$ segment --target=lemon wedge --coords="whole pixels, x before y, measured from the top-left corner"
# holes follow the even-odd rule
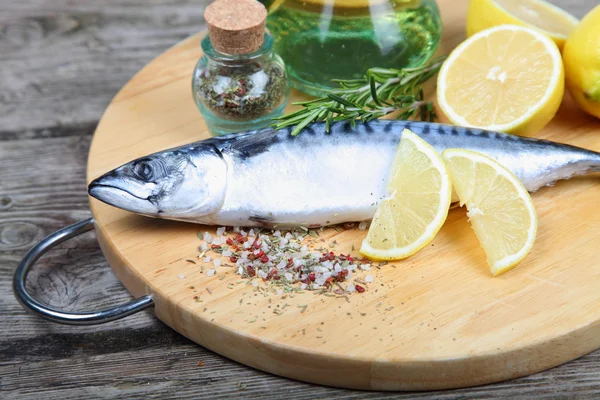
[[[408,257],[424,247],[434,238],[446,219],[448,212],[452,190],[448,173],[441,157],[434,148],[409,130],[405,129],[402,133],[402,137],[392,166],[388,183],[388,197],[379,204],[367,235],[362,244],[360,253],[369,258],[379,260],[396,260]]]
[[[551,38],[562,51],[566,40],[571,31],[578,24],[578,19],[564,10],[543,0],[470,0],[467,18],[467,35],[470,36],[484,29],[504,24],[512,24],[524,26],[535,29]]]
[[[439,106],[450,121],[457,125],[475,127],[524,135],[533,134],[545,126],[555,115],[562,100],[564,92],[564,70],[560,52],[554,43],[546,36],[532,29],[511,25],[502,25],[479,32],[472,36],[457,47],[444,63],[438,76],[438,84],[437,97]]]
[[[461,206],[466,205],[470,222],[481,245],[485,252],[492,274],[496,276],[514,268],[530,251],[534,243],[537,230],[537,218],[535,208],[529,193],[514,174],[494,160],[482,154],[462,149],[448,149],[443,152],[442,156],[447,166],[454,187],[459,197]]]

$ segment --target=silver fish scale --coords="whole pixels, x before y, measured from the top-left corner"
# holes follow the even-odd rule
[[[326,133],[324,123],[312,123],[297,136],[290,136],[291,128],[277,131],[268,129],[212,138],[158,153],[130,162],[93,181],[88,189],[91,195],[107,203],[127,210],[154,217],[222,225],[259,226],[320,226],[350,221],[359,221],[371,219],[379,203],[385,197],[389,172],[403,129],[409,128],[440,152],[449,148],[463,148],[486,154],[509,169],[532,191],[561,179],[600,170],[600,154],[568,145],[469,128],[421,122],[377,120],[366,124],[335,123]]]
[[[326,133],[324,123],[315,123],[296,137],[290,135],[290,129],[257,131],[242,135],[210,139],[223,154],[228,164],[227,195],[222,210],[210,218],[211,223],[238,224],[326,225],[347,221],[359,221],[371,218],[379,202],[386,196],[387,178],[403,128],[408,128],[424,139],[440,152],[448,148],[464,148],[483,153],[495,159],[513,171],[530,191],[572,175],[587,172],[591,167],[600,165],[600,156],[596,153],[570,146],[483,130],[431,123],[380,120],[352,127],[347,123],[333,124],[330,133]]]

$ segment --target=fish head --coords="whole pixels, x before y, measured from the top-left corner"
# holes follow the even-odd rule
[[[193,216],[201,216],[213,214],[221,208],[224,202],[227,183],[227,165],[218,149],[208,145],[199,145],[180,148],[157,153],[134,160],[111,171],[94,180],[89,184],[88,191],[91,196],[105,203],[122,209],[140,214],[163,218],[182,219]]]

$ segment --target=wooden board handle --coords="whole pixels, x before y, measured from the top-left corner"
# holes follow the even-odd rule
[[[55,246],[67,240],[94,229],[94,220],[90,218],[68,226],[49,235],[43,239],[30,250],[21,261],[15,272],[13,279],[13,291],[16,298],[26,309],[47,320],[58,323],[72,325],[89,325],[100,324],[116,320],[154,306],[151,296],[143,296],[127,303],[117,306],[97,311],[78,313],[65,312],[51,308],[35,300],[26,290],[26,279],[30,269],[40,257]]]

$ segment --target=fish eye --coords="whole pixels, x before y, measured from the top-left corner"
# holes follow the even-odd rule
[[[154,178],[154,170],[152,164],[150,160],[142,160],[135,164],[133,172],[139,178],[143,180],[150,181]]]

